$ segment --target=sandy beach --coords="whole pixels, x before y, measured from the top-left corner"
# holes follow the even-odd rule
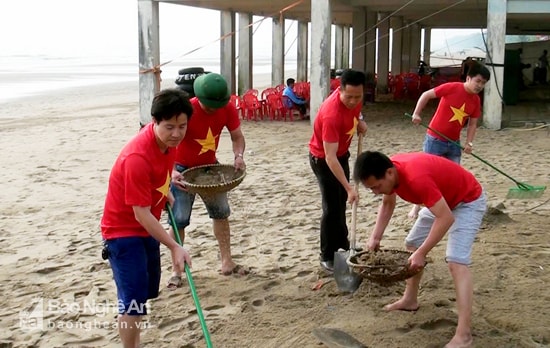
[[[0,347],[120,347],[116,328],[116,290],[108,262],[101,259],[101,238],[99,226],[110,169],[120,149],[139,129],[137,82],[63,90],[46,96],[30,97],[3,104],[0,119],[0,145],[3,150],[0,210]],[[457,321],[454,288],[444,260],[445,243],[441,243],[429,254],[434,261],[426,268],[420,291],[420,309],[416,312],[384,312],[381,307],[399,297],[405,286],[401,283],[386,287],[365,281],[353,295],[340,294],[332,278],[321,271],[318,260],[318,231],[321,212],[319,189],[307,161],[310,121],[282,122],[242,122],[246,143],[247,178],[230,193],[232,249],[236,261],[252,268],[252,274],[243,277],[219,275],[218,249],[204,205],[197,201],[185,242],[193,258],[193,277],[214,347],[323,347],[311,332],[317,328],[337,328],[352,335],[368,347],[441,347],[452,338]],[[489,194],[490,209],[475,244],[473,253],[474,297],[473,329],[475,347],[542,347],[550,345],[550,213],[549,192],[537,199],[513,200],[504,198],[514,183],[471,156],[464,155],[462,164],[477,176]],[[550,184],[550,137],[546,128],[534,129],[521,128],[493,131],[479,128],[474,152],[522,182],[539,185]],[[161,246],[163,272],[160,296],[151,302],[142,334],[142,347],[206,347],[188,284],[172,292],[164,288],[171,271],[169,251]],[[366,106],[363,112],[370,129],[363,143],[363,150],[379,150],[388,154],[421,150],[425,129],[412,126],[402,113],[412,111],[414,102],[381,101]],[[359,246],[364,244],[373,227],[380,198],[361,188],[357,227]],[[383,247],[403,248],[403,239],[413,223],[406,215],[411,205],[399,200],[396,212],[382,242]],[[229,135],[223,134],[218,156],[221,163],[233,162]],[[353,164],[357,146],[356,137],[351,145]],[[436,106],[431,104],[424,114],[426,121]],[[321,280],[322,288],[312,290]]]

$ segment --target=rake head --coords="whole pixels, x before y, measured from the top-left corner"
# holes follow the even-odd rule
[[[525,199],[538,198],[542,196],[546,189],[546,186],[534,186],[524,184],[518,185],[518,187],[510,188],[506,197],[512,199]]]

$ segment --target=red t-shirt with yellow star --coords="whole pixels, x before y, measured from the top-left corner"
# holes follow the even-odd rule
[[[445,158],[430,154],[420,152],[418,153],[408,153],[396,154],[390,158],[397,171],[399,180],[399,185],[393,192],[406,201],[416,204],[422,204],[429,208],[433,207],[443,196],[450,209],[454,209],[458,204],[462,202],[466,203],[471,202],[479,198],[482,192],[482,187],[472,173],[471,173],[458,164]]]
[[[107,239],[126,237],[146,237],[150,235],[134,216],[133,206],[150,207],[152,215],[159,219],[167,198],[172,170],[175,159],[175,148],[168,148],[167,152],[163,153],[158,146],[154,132],[154,123],[152,122],[147,125],[133,138],[124,146],[115,162],[111,171],[106,199],[101,224],[102,238]]]
[[[334,143],[338,143],[337,157],[343,156],[349,149],[352,138],[356,131],[358,120],[362,107],[362,102],[352,109],[348,109],[340,100],[340,89],[337,89],[323,102],[315,118],[313,129],[313,133],[309,143],[309,149],[312,155],[318,158],[325,158],[323,142]]]
[[[480,99],[477,94],[472,94],[467,92],[462,82],[451,82],[440,85],[434,89],[436,96],[440,99],[438,107],[429,125],[432,128],[438,131],[454,141],[460,140],[460,133],[463,126],[467,121],[468,117],[475,118],[479,118],[481,114]],[[447,140],[429,129],[427,133],[432,136],[442,140]]]
[[[200,165],[213,164],[217,162],[216,153],[223,128],[227,127],[228,131],[233,131],[240,127],[240,122],[236,108],[232,103],[228,103],[225,107],[217,109],[211,114],[206,113],[201,107],[197,98],[191,98],[191,103],[193,107],[193,114],[188,123],[186,134],[183,140],[177,148],[176,162],[181,165],[187,167],[194,167]]]

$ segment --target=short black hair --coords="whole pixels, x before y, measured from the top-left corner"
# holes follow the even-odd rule
[[[344,89],[346,85],[357,86],[365,86],[366,80],[365,73],[361,71],[350,69],[345,69],[342,73],[340,79],[340,85],[342,89]]]
[[[487,81],[491,80],[490,79],[490,75],[491,75],[489,70],[486,66],[481,64],[477,62],[474,62],[469,68],[467,75],[468,76],[473,78],[474,77],[478,75],[480,75]]]
[[[373,176],[377,179],[381,179],[385,176],[387,169],[394,167],[393,163],[387,156],[380,152],[376,151],[367,151],[360,154],[357,158],[354,166],[353,175],[353,179],[358,182],[365,180],[372,176]]]
[[[288,78],[286,81],[287,86],[290,86],[290,84],[294,84],[295,83],[295,79],[293,78]]]
[[[187,115],[188,121],[191,117],[193,112],[193,108],[188,97],[187,93],[179,89],[173,88],[169,89],[165,89],[156,94],[153,100],[151,110],[151,114],[157,124],[164,120],[168,120],[182,113]]]

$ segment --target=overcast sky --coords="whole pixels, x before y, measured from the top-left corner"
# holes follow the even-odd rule
[[[138,43],[137,0],[128,0],[0,0],[0,54],[10,54],[70,56],[124,56],[137,57]],[[160,3],[160,40],[162,60],[175,58],[198,47],[205,47],[194,53],[194,57],[207,57],[219,54],[219,43],[215,42],[220,35],[219,12],[184,6]],[[254,35],[254,53],[255,57],[271,55],[271,19],[266,19],[259,27]],[[295,52],[296,23],[287,26],[288,33],[285,51]],[[432,32],[432,41],[436,42],[464,33],[459,31],[445,30]],[[262,17],[254,17],[255,22]]]

